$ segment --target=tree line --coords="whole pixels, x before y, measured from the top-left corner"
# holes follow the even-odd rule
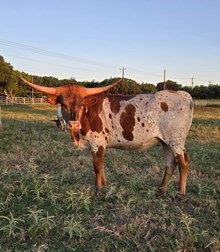
[[[14,70],[10,63],[5,62],[4,58],[0,55],[0,96],[5,95],[9,97],[21,96],[26,97],[33,95],[31,88],[24,84],[19,78],[20,75],[29,80],[37,84],[44,86],[52,87],[56,87],[64,85],[79,85],[87,87],[96,87],[103,86],[107,85],[116,81],[121,78],[114,78],[106,79],[100,82],[92,81],[78,81],[73,78],[69,79],[64,79],[60,80],[54,77],[40,76],[32,76],[27,73],[21,72]],[[138,83],[134,80],[126,78],[124,78],[122,82],[118,85],[112,89],[108,91],[109,93],[131,95],[129,94],[148,93],[153,93],[160,90],[164,90],[164,85],[166,89],[177,90],[184,90],[190,93],[194,98],[209,99],[213,99],[220,98],[220,85],[212,85],[204,86],[202,85],[193,87],[189,86],[183,86],[174,81],[168,80],[164,83],[164,82],[157,83],[156,85],[148,83]],[[43,94],[35,91],[34,93],[34,97],[41,97]]]

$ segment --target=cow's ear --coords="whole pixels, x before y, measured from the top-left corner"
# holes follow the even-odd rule
[[[97,101],[97,98],[93,96],[89,96],[85,98],[84,99],[84,104],[89,107],[94,105]]]
[[[46,98],[47,102],[53,105],[55,105],[59,103],[60,101],[59,96],[51,95]]]

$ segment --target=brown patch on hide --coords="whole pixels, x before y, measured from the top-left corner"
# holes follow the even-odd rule
[[[113,113],[116,114],[119,112],[120,108],[120,101],[127,101],[133,98],[134,97],[136,96],[134,95],[130,96],[118,95],[117,96],[113,95],[107,95],[108,98],[110,103],[110,108]]]
[[[102,111],[103,105],[103,100],[107,97],[103,94],[99,94],[94,96],[90,96],[87,98],[85,98],[85,102],[87,105],[87,112],[84,112],[83,116],[82,114],[82,121],[81,123],[82,127],[81,131],[83,135],[86,135],[87,134],[89,130],[99,133],[103,131],[103,128],[102,119],[100,116],[100,112]]]
[[[114,101],[110,102],[110,108],[113,113],[116,114],[119,112],[120,108],[120,101],[118,100],[112,100]]]
[[[163,102],[161,102],[160,105],[161,105],[161,109],[165,112],[169,111],[168,110],[168,106],[167,103]]]
[[[125,139],[129,141],[132,141],[134,137],[132,131],[134,130],[135,122],[135,112],[136,110],[134,106],[135,105],[129,104],[125,107],[125,112],[122,113],[120,117],[120,124],[122,128],[123,129],[122,134]]]
[[[92,120],[90,124],[91,128],[91,130],[96,132],[99,133],[103,130],[102,123],[102,121],[100,117],[98,115],[95,120]]]

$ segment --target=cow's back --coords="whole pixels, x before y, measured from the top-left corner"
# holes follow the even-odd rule
[[[177,138],[178,137],[185,138],[191,125],[193,111],[192,100],[189,94],[183,91],[177,92],[161,91],[154,94],[140,94],[133,96],[121,97],[120,101],[118,100],[118,96],[116,96],[117,102],[117,110],[115,107],[116,100],[114,100],[114,96],[105,99],[103,105],[103,110],[101,114],[105,128],[108,133],[108,146],[111,147],[126,149],[144,149],[152,145],[151,141],[156,138],[166,142],[167,140],[169,142],[172,137]]]

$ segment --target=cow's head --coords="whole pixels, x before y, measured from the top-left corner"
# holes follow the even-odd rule
[[[121,80],[109,85],[104,87],[90,88],[74,85],[69,85],[57,87],[50,87],[40,86],[32,83],[21,77],[20,78],[21,80],[32,88],[44,93],[49,94],[47,100],[49,103],[54,105],[60,103],[61,107],[62,115],[68,126],[71,131],[78,132],[81,128],[82,115],[85,110],[84,98],[93,95],[98,94],[104,92],[117,85]]]

